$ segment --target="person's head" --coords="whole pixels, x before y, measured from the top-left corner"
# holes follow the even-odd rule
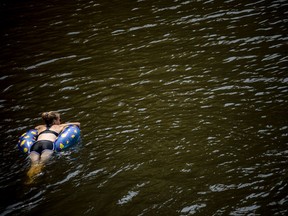
[[[48,112],[43,112],[41,116],[47,126],[57,125],[61,124],[60,114],[57,112],[50,111]]]

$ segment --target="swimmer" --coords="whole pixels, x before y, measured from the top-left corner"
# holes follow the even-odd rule
[[[38,132],[37,140],[31,147],[29,156],[31,160],[31,166],[27,174],[28,178],[29,176],[29,181],[26,183],[32,183],[34,179],[37,174],[41,173],[42,169],[44,165],[52,155],[54,151],[54,143],[60,133],[69,125],[75,125],[80,127],[80,122],[74,122],[61,124],[60,113],[51,111],[49,112],[43,112],[41,116],[46,125],[41,125],[34,127]]]

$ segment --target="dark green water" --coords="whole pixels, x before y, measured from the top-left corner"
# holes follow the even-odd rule
[[[0,192],[0,215],[99,215],[120,216],[173,215],[284,215],[288,213],[288,141],[287,97],[288,43],[288,1],[241,1],[231,0],[220,3],[215,1],[171,0],[73,1],[14,1],[1,1],[0,20],[1,25],[0,82],[1,87],[0,104],[1,123]],[[43,174],[31,185],[24,185],[29,159],[17,149],[17,138],[25,131],[41,123],[40,112],[54,110],[62,112],[62,121],[81,121],[82,143],[63,153],[55,155],[46,167]]]

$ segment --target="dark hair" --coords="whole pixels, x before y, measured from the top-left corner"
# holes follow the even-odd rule
[[[50,111],[48,112],[43,112],[41,115],[42,118],[47,126],[52,126],[55,119],[56,121],[60,116],[61,115],[57,112]]]

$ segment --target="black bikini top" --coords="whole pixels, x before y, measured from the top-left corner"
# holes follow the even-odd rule
[[[55,135],[57,138],[59,134],[56,132],[48,129],[50,128],[47,126],[46,130],[45,130],[38,134],[39,137],[41,134],[47,133],[51,133]]]

